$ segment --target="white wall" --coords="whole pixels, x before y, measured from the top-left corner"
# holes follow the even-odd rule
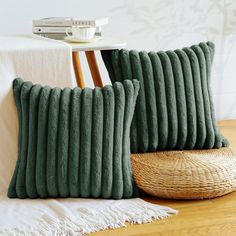
[[[120,38],[128,43],[127,47],[132,48],[150,50],[162,50],[179,48],[208,40],[215,42],[216,46],[216,52],[212,77],[212,87],[217,116],[218,119],[232,118],[236,118],[236,10],[236,0],[128,0],[101,0],[97,1],[87,0],[82,1],[76,0],[23,0],[19,1],[13,0],[0,0],[0,34],[26,33],[31,31],[31,19],[52,16],[109,16],[110,24],[104,30],[104,34]],[[84,57],[83,59],[87,83],[88,86],[92,86],[90,75]],[[102,74],[106,83],[109,83],[106,71],[102,64]],[[101,57],[99,61],[101,64]]]

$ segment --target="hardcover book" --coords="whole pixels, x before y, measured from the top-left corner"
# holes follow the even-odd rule
[[[50,34],[57,33],[57,34],[60,33],[64,33],[65,35],[66,29],[69,27],[45,27],[41,26],[43,27],[33,27],[32,29],[32,33],[36,34],[43,33],[47,34],[50,33]],[[96,33],[94,34],[98,35],[101,35],[101,27],[96,27]],[[67,30],[70,32],[70,29]]]
[[[46,18],[35,20],[32,21],[33,25],[33,27],[39,27],[41,26],[48,27],[52,26],[57,27],[70,27],[74,25],[89,26],[100,27],[100,26],[108,24],[108,18],[89,19],[81,19],[73,17],[48,17],[50,18]]]

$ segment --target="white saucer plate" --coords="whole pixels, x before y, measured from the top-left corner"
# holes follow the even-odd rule
[[[95,36],[94,38],[90,39],[78,39],[71,36],[67,36],[63,39],[66,41],[72,43],[92,43],[100,40],[103,38],[100,36]]]

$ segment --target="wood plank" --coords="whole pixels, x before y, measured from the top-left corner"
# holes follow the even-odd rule
[[[101,231],[90,235],[99,236],[107,235],[112,236],[141,236],[139,235],[148,236],[199,236],[203,235],[210,236],[236,236],[236,192],[224,196],[208,200],[170,200],[151,197],[144,197],[145,200],[156,204],[165,205],[179,210],[179,214],[165,219],[147,224],[137,225],[129,225],[128,223],[126,228]],[[236,120],[230,120],[228,121],[223,121],[219,122],[219,126],[223,134],[230,142],[232,147],[236,149]]]

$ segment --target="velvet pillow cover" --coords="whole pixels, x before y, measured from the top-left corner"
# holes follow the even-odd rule
[[[58,88],[51,88],[47,86],[34,85],[30,82],[24,82],[20,79],[15,79],[13,83],[13,90],[19,118],[19,147],[18,158],[15,169],[8,191],[8,197],[15,198],[79,197],[112,198],[117,199],[134,197],[136,190],[131,173],[130,154],[130,128],[139,87],[139,82],[135,80],[131,81],[126,80],[122,83],[114,83],[113,86],[108,85],[103,88],[90,89],[90,88],[81,89],[77,87],[73,89],[67,88],[62,90]]]
[[[157,150],[170,149],[203,149],[218,148],[228,145],[227,141],[222,136],[216,124],[210,88],[210,77],[214,51],[214,44],[209,42],[184,48],[182,50],[153,52],[138,51],[134,50],[129,51],[125,49],[108,51],[102,51],[102,56],[112,82],[136,79],[140,81],[140,91],[137,100],[135,111],[131,128],[131,152],[135,153],[140,152],[152,152]]]

